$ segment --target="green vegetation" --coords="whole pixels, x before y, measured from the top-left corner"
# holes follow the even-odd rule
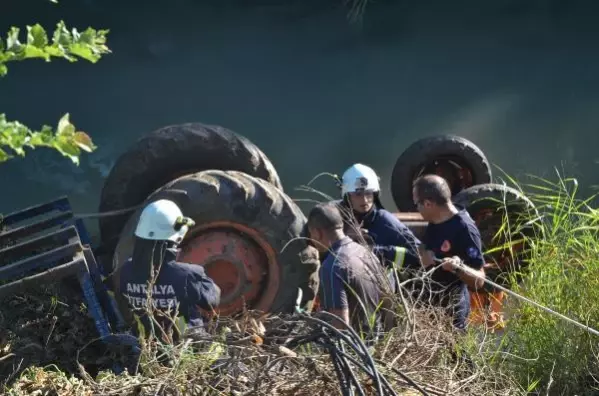
[[[558,176],[558,180],[554,182],[533,178],[533,182],[519,186],[533,202],[542,216],[542,220],[535,222],[537,236],[528,240],[530,247],[526,268],[520,274],[514,273],[511,277],[511,290],[594,329],[599,328],[599,233],[599,211],[589,206],[594,197],[584,199],[579,197],[577,180]],[[597,336],[524,302],[514,301],[512,297],[506,307],[508,318],[505,334],[500,338],[488,337],[483,346],[476,345],[477,350],[484,350],[484,355],[492,357],[486,361],[511,373],[525,389],[540,391],[544,394],[568,395],[585,394],[598,389],[599,362],[597,358],[599,340]]]
[[[54,58],[58,58],[73,62],[82,59],[95,63],[104,55],[110,53],[106,43],[107,30],[97,30],[89,28],[81,33],[74,28],[69,30],[61,20],[57,26],[50,40],[44,28],[38,24],[27,27],[26,40],[22,41],[21,29],[12,26],[3,40],[0,36],[0,77],[6,76],[8,70],[7,63],[32,59],[42,59],[48,62]],[[51,126],[44,125],[39,131],[35,131],[17,121],[8,121],[5,114],[0,113],[0,163],[16,156],[25,156],[25,148],[34,149],[38,147],[47,147],[55,150],[71,160],[74,164],[79,164],[79,158],[82,151],[93,152],[96,148],[88,134],[82,131],[78,131],[70,121],[68,112],[61,118],[55,130]]]

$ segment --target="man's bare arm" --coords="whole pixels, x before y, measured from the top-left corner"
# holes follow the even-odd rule
[[[458,277],[469,286],[477,290],[483,287],[484,283],[485,273],[484,268],[476,269],[466,266],[459,257],[455,256],[453,257],[444,259],[441,267],[445,270],[455,272]]]
[[[457,272],[458,277],[469,286],[475,290],[481,289],[484,285],[484,279],[486,275],[484,269],[485,268],[475,269],[470,267],[466,267],[463,263],[460,268]]]
[[[326,311],[341,318],[346,325],[348,326],[350,325],[349,316],[349,310],[345,308],[346,309],[330,309]],[[331,324],[338,329],[344,329],[347,327],[337,319],[333,319],[335,320],[332,320]]]

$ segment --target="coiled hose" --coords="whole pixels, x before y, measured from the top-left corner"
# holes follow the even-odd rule
[[[398,396],[387,379],[379,372],[374,360],[363,341],[356,331],[335,315],[324,311],[312,315],[303,311],[299,305],[303,294],[300,288],[295,309],[297,315],[306,323],[313,327],[313,331],[306,335],[295,338],[289,343],[289,347],[296,347],[312,343],[321,347],[329,353],[338,379],[343,396],[354,396],[354,391],[361,396],[365,396],[366,393],[353,368],[358,368],[368,376],[372,382],[372,386],[378,396]],[[430,395],[409,377],[397,369],[393,369],[405,382],[425,396]],[[328,322],[316,316],[321,316],[327,319],[332,319],[343,324],[344,329],[338,329]],[[347,349],[353,352],[354,357]]]

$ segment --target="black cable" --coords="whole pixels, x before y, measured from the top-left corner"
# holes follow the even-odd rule
[[[374,380],[379,395],[383,395],[382,386],[379,374],[371,355],[361,339],[351,326],[346,323],[337,316],[324,311],[318,313],[340,322],[341,322],[345,328],[352,337],[356,345],[360,346],[363,352],[360,357],[368,361],[373,368]],[[346,336],[341,331],[330,324],[322,320],[308,316],[312,320],[320,322],[321,324],[330,329],[339,336],[343,336],[344,340],[351,345],[354,343],[348,341]],[[357,348],[354,349],[358,352]]]
[[[315,322],[324,327],[351,346],[361,359],[368,363],[368,364],[372,369],[372,379],[379,395],[384,395],[382,382],[375,364],[366,347],[359,336],[357,334],[352,328],[343,323],[349,333],[349,337],[340,330],[329,323],[317,318],[312,317],[308,315],[304,315],[305,319]],[[327,312],[321,312],[327,316],[340,320],[338,317]]]
[[[344,372],[349,378],[354,385],[356,389],[361,395],[365,394],[363,389],[359,381],[344,356],[342,344],[339,340],[335,340],[341,345],[335,345],[331,343],[327,343],[323,341],[319,341],[321,345],[329,350],[332,356],[334,355],[337,360],[342,364]]]
[[[337,355],[342,358],[348,356],[344,351],[340,351],[339,348],[330,343],[326,342],[325,340],[331,340],[340,336],[343,338],[344,334],[340,333],[338,329],[327,327],[331,326],[325,322],[326,326],[322,326],[323,328],[318,329],[318,336],[312,336],[302,337],[302,340],[294,340],[292,341],[295,345],[308,343],[312,342],[322,347],[327,350],[333,359],[337,359]],[[372,373],[373,370],[367,368],[352,358],[353,362],[356,362],[358,366],[364,370],[375,382],[376,378]],[[356,353],[361,355],[359,349],[351,339],[343,340],[354,349]],[[350,376],[355,379],[355,375],[347,363],[345,361],[345,364],[348,368],[350,372]],[[334,338],[331,334],[327,334],[325,330],[333,330],[333,334],[338,336]],[[356,387],[361,388],[356,378],[355,382]],[[320,328],[320,323],[317,323]]]
[[[338,346],[338,351],[336,352],[340,353],[340,356],[341,360],[345,366],[347,371],[346,371],[355,385],[357,391],[359,392],[360,396],[365,396],[365,393],[355,374],[351,368],[345,357],[346,355],[343,345],[342,341],[337,340],[339,345]]]
[[[396,368],[388,366],[385,363],[385,366],[390,369],[397,374],[411,386],[415,388],[417,390],[424,396],[430,396],[429,393],[420,386],[413,380],[408,376],[400,370]],[[384,364],[382,361],[381,364]]]
[[[333,366],[340,384],[343,396],[351,396],[351,389],[348,383],[347,379],[344,374],[340,363],[337,358],[337,356],[331,348],[330,354]]]
[[[309,343],[314,343],[322,347],[329,352],[339,379],[344,394],[351,391],[351,383],[353,383],[359,391],[361,396],[363,395],[363,390],[347,360],[351,361],[355,366],[363,370],[372,380],[377,390],[377,394],[382,396],[387,395],[397,396],[387,379],[380,374],[373,358],[363,341],[353,328],[337,316],[325,311],[318,312],[319,315],[338,321],[345,327],[344,332],[326,321],[316,318],[300,309],[299,305],[302,297],[302,290],[299,288],[295,310],[296,314],[310,324],[317,325],[316,333],[309,334],[304,336],[299,336],[289,341],[288,345],[301,345]],[[400,371],[392,368],[407,382],[416,389],[424,396],[430,395],[406,375]],[[364,362],[360,362],[348,354],[344,350],[342,341],[352,348],[354,353]],[[332,343],[325,342],[328,338]],[[339,347],[333,345],[339,342]]]
[[[383,362],[379,362],[394,372],[407,382],[410,386],[414,387],[417,390],[424,396],[430,396],[430,394],[425,390],[399,369],[389,366],[388,366]]]
[[[348,360],[359,368],[367,374],[370,378],[374,380],[374,376],[372,372],[372,369],[365,366],[354,358],[349,355],[344,351],[337,349],[331,344],[320,341],[321,345],[328,349],[335,350],[335,353],[339,354],[343,358]],[[385,387],[391,390],[390,394],[395,395],[395,392],[388,386]],[[355,379],[355,375],[350,368],[350,374]],[[361,386],[359,386],[361,392]],[[389,393],[384,393],[385,395]]]
[[[343,352],[339,351],[346,358],[370,376],[377,386],[379,395],[384,395],[389,394],[396,395],[386,378],[379,373],[375,363],[362,340],[352,328],[348,328],[348,335],[323,320],[306,315],[303,315],[306,320],[320,325],[327,330],[331,331],[335,337],[340,339],[353,348],[356,353],[365,363],[361,364],[357,360]],[[394,368],[390,368],[412,387],[418,391],[424,396],[430,396],[429,393],[408,376],[399,370]],[[321,312],[326,316],[332,317],[340,320],[338,317],[327,312]],[[310,342],[316,338],[310,336],[308,337],[303,337],[305,341]],[[383,386],[387,392],[383,392]],[[344,323],[346,329],[348,325]],[[332,336],[326,335],[330,338]]]
[[[344,351],[338,351],[344,358],[348,360],[369,375],[371,379],[375,380],[374,379],[373,368],[366,367],[364,364],[358,361],[353,357],[348,354]],[[397,395],[389,383],[384,376],[380,376],[383,383],[388,392],[383,394],[390,394],[395,396]],[[326,344],[327,347],[334,347],[330,344]],[[376,370],[375,366],[374,370]]]

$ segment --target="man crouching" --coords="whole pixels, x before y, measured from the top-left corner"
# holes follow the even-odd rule
[[[142,212],[135,233],[136,238],[132,257],[125,262],[120,270],[119,287],[122,295],[128,304],[138,324],[137,333],[144,332],[146,336],[152,335],[164,342],[175,342],[185,334],[204,334],[204,320],[201,310],[212,311],[220,302],[220,289],[206,274],[202,266],[176,262],[178,246],[185,236],[188,230],[194,223],[192,219],[184,217],[179,207],[172,201],[163,199],[150,203]]]
[[[308,215],[308,229],[314,246],[321,252],[330,251],[328,255],[321,265],[319,298],[321,309],[338,316],[345,324],[351,325],[356,332],[364,334],[372,341],[377,338],[382,327],[383,314],[379,308],[386,289],[385,284],[387,280],[380,264],[374,255],[368,248],[357,243],[343,233],[344,222],[338,207],[333,203],[317,204]],[[345,326],[341,323],[331,323],[342,330]]]

